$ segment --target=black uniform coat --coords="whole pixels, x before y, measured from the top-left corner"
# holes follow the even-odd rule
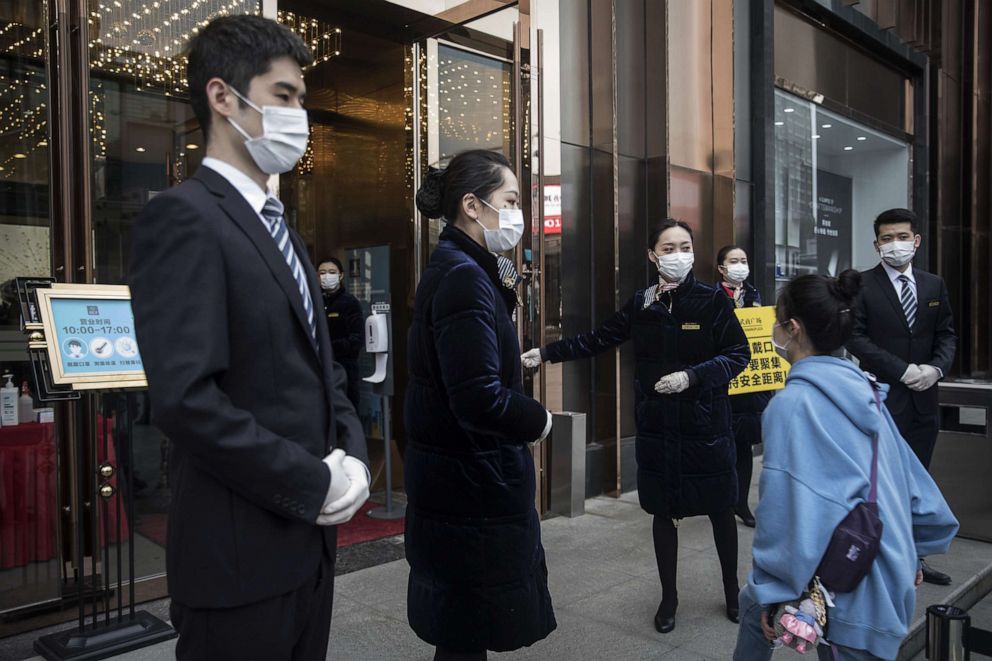
[[[942,278],[915,268],[913,272],[917,287],[917,309],[914,327],[910,329],[898,295],[883,265],[862,273],[862,289],[856,304],[854,329],[847,350],[858,358],[862,369],[872,373],[882,382],[891,386],[885,403],[895,419],[914,411],[928,417],[938,415],[938,385],[922,392],[913,391],[899,381],[910,364],[928,364],[938,368],[946,375],[951,371],[957,343],[947,288]]]
[[[415,633],[427,642],[457,651],[512,650],[541,640],[556,628],[535,503],[535,470],[528,443],[539,439],[548,421],[544,406],[523,394],[518,339],[509,313],[516,304],[515,293],[500,285],[496,258],[464,233],[450,225],[445,228],[417,289],[413,322],[409,332],[409,384],[404,408],[408,441],[405,457],[405,482],[407,491],[406,552],[411,569],[408,590],[408,619]]]
[[[323,305],[327,321],[334,357],[345,370],[348,378],[347,392],[349,399],[357,409],[359,401],[361,379],[359,371],[358,360],[364,345],[364,318],[361,305],[356,297],[339,287],[335,292],[323,291]]]
[[[167,544],[168,589],[173,599],[191,608],[232,608],[291,592],[316,574],[323,552],[334,554],[337,529],[314,525],[329,485],[329,472],[321,459],[334,447],[368,464],[362,424],[344,393],[345,374],[335,363],[325,323],[317,323],[317,346],[311,338],[297,284],[274,240],[242,194],[217,172],[202,166],[192,178],[152,199],[135,222],[129,279],[137,337],[148,379],[153,421],[171,441],[171,497]],[[313,301],[321,300],[317,277],[300,237],[289,232],[306,274]]]
[[[774,391],[759,392],[734,395],[730,397],[733,418],[732,426],[739,453],[744,445],[752,445],[761,443],[761,416],[772,396]],[[760,307],[762,303],[760,293],[754,286],[745,281],[741,307]],[[721,283],[719,290],[730,295]]]
[[[542,354],[553,362],[584,358],[615,347],[632,338],[635,354],[635,404],[637,475],[641,507],[648,513],[675,518],[720,512],[731,509],[737,501],[736,453],[731,427],[731,409],[727,392],[728,382],[744,369],[751,355],[748,343],[728,297],[715,287],[695,280],[691,272],[678,289],[655,300],[656,285],[640,292],[595,331],[547,345]],[[653,388],[662,376],[682,370],[691,371],[694,384],[680,394],[660,395]]]

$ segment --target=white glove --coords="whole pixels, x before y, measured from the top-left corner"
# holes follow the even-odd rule
[[[933,387],[940,380],[940,374],[936,367],[929,365],[920,365],[918,368],[921,374],[919,379],[913,384],[908,386],[913,390],[920,392],[925,391]]]
[[[521,360],[523,367],[530,369],[538,368],[543,362],[540,348],[535,348],[526,352],[521,355]]]
[[[661,378],[655,385],[655,390],[660,394],[672,394],[681,393],[689,387],[689,379],[688,374],[684,371],[679,371],[667,375]]]
[[[906,370],[900,380],[901,382],[911,388],[917,383],[922,376],[921,368],[915,364],[909,364]]]
[[[369,498],[370,488],[368,473],[364,464],[354,457],[346,456],[343,460],[342,465],[344,473],[349,481],[350,485],[344,495],[324,507],[317,519],[317,525],[338,525],[348,522]]]
[[[321,509],[323,510],[328,505],[345,495],[350,485],[349,480],[343,466],[343,461],[346,456],[345,450],[337,449],[333,451],[322,460],[327,467],[330,473],[330,479],[328,489]]]

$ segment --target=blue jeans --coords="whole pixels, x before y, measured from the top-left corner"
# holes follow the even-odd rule
[[[753,599],[749,586],[745,585],[739,596],[740,624],[736,646],[733,657],[733,661],[769,661],[772,657],[773,648],[764,635],[761,625],[762,606]],[[867,651],[838,646],[817,645],[817,654],[820,661],[882,661]],[[834,656],[834,649],[838,654]]]

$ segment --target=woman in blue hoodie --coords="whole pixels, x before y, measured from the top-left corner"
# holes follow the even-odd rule
[[[959,526],[937,487],[901,436],[884,406],[879,412],[868,376],[849,361],[836,356],[850,336],[853,322],[852,305],[860,286],[860,274],[850,269],[836,279],[817,275],[800,276],[789,283],[778,298],[772,339],[779,353],[793,364],[784,390],[774,397],[763,415],[764,457],[753,551],[753,570],[740,596],[741,623],[734,661],[758,661],[771,658],[774,634],[767,616],[776,604],[798,599],[817,569],[835,527],[855,505],[867,499],[872,453],[871,435],[878,433],[877,501],[884,525],[880,551],[867,575],[852,592],[836,595],[829,616],[827,636],[838,655],[822,644],[817,650],[821,659],[895,659],[915,609],[915,589],[921,580],[917,558],[946,551]]]

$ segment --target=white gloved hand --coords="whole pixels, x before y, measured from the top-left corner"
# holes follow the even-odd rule
[[[521,360],[523,367],[530,369],[538,368],[542,363],[541,350],[539,347],[526,352],[521,355]]]
[[[901,382],[912,389],[922,376],[921,368],[915,364],[909,364],[906,370],[900,379]]]
[[[368,473],[364,464],[354,457],[346,456],[342,463],[344,473],[351,483],[345,494],[333,502],[326,504],[317,520],[317,525],[338,525],[348,522],[368,499],[370,494],[369,490],[370,486]]]
[[[330,479],[328,489],[321,509],[323,510],[328,505],[345,495],[350,485],[350,482],[343,466],[343,461],[346,456],[345,450],[337,449],[333,451],[322,460],[327,467],[330,473]]]
[[[529,443],[530,447],[533,447],[544,441],[549,435],[551,431],[552,427],[553,419],[552,415],[550,411],[546,411],[547,415],[546,425],[539,438]]]
[[[930,389],[940,380],[940,372],[934,367],[930,365],[920,365],[919,368],[921,375],[919,379],[913,384],[908,386],[913,390],[920,392]]]
[[[681,393],[689,387],[689,379],[688,374],[684,371],[679,371],[663,376],[655,385],[655,390],[660,394],[672,394]]]

